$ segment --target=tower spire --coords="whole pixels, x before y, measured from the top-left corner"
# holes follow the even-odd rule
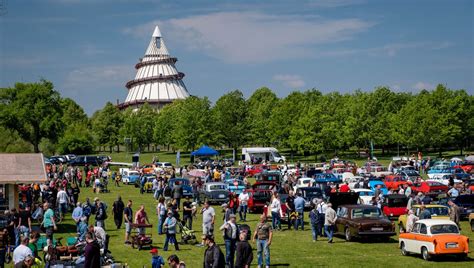
[[[162,36],[160,29],[157,25],[153,32],[152,37],[143,58],[135,65],[136,73],[135,79],[127,81],[126,86],[129,91],[125,102],[119,104],[119,108],[124,109],[128,107],[138,108],[146,102],[159,110],[165,105],[175,100],[189,98],[189,94],[183,82],[184,73],[178,72],[175,66],[177,58],[170,56]]]

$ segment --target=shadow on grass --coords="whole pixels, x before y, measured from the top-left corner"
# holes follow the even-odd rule
[[[366,243],[374,243],[376,244],[381,243],[385,244],[385,243],[389,244],[393,244],[398,243],[398,240],[393,238],[386,239],[376,238],[358,238],[354,239],[355,242]]]
[[[62,223],[58,224],[60,223],[57,224],[58,230],[54,232],[56,233],[76,233],[76,231],[77,229],[75,224],[73,224],[62,222]]]
[[[431,260],[430,261],[434,263],[454,262],[474,262],[474,259],[469,257],[463,258],[459,258],[458,256],[454,255],[444,255],[442,256],[432,256]],[[408,256],[404,256],[408,258],[418,259],[422,259],[422,258],[421,254],[409,254]]]
[[[291,265],[288,263],[279,263],[275,264],[271,264],[270,267],[288,267]],[[328,267],[326,266],[311,266],[314,267]]]

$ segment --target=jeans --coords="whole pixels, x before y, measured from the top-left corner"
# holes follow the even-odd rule
[[[240,205],[240,209],[239,214],[240,220],[246,221],[246,217],[247,211],[248,206],[246,205]]]
[[[324,227],[326,235],[327,235],[328,239],[328,241],[331,241],[332,243],[333,238],[334,226],[332,225],[325,225]]]
[[[168,249],[168,243],[170,242],[174,244],[175,248],[175,250],[179,251],[179,246],[177,241],[176,239],[176,235],[175,233],[171,234],[170,233],[166,233],[166,237],[163,249],[165,251],[169,250]]]
[[[304,230],[304,212],[302,211],[296,211],[298,212],[298,216],[295,222],[294,228],[296,229],[294,230],[298,230],[298,227],[301,226],[301,229]]]
[[[313,223],[311,224],[312,232],[312,236],[313,240],[317,240],[318,235],[319,231],[318,227],[319,223]]]
[[[20,228],[18,227],[16,228],[14,228],[15,242],[15,247],[18,247],[20,244]]]
[[[236,240],[225,240],[226,256],[226,263],[228,268],[233,268],[234,266],[234,258],[236,247]]]
[[[6,254],[6,250],[4,249],[0,249],[0,268],[4,268]]]
[[[193,202],[196,202],[198,205],[200,202],[199,194],[198,192],[194,192],[193,195]]]
[[[187,226],[190,229],[192,229],[192,225],[193,219],[192,215],[183,215],[183,225]]]
[[[161,215],[159,216],[158,229],[158,234],[163,234],[163,227],[164,221],[166,217],[166,215]]]
[[[271,212],[272,218],[272,227],[274,230],[278,228],[279,229],[281,229],[281,227],[280,214],[277,212],[273,212],[273,211]]]
[[[268,240],[263,240],[257,239],[257,250],[258,266],[262,266],[263,264],[263,260],[262,251],[265,256],[265,260],[266,266],[270,266],[270,250],[268,246],[267,245]]]
[[[325,236],[324,227],[325,218],[325,214],[322,214],[321,212],[320,217],[318,224],[318,234],[321,236]]]
[[[95,226],[100,227],[102,227],[105,231],[105,221],[103,220],[96,220],[96,222]]]
[[[29,237],[30,233],[29,228],[25,226],[20,226],[19,229],[19,233],[20,235],[25,237]]]

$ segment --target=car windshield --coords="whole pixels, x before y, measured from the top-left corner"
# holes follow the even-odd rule
[[[409,176],[419,176],[419,173],[417,171],[413,170],[406,170],[405,173]]]
[[[432,216],[447,216],[449,211],[447,207],[426,207],[425,209],[429,211]]]
[[[435,225],[431,226],[431,233],[434,234],[458,234],[459,232],[458,228],[456,225],[450,224],[442,224],[438,225]]]
[[[380,209],[376,207],[372,208],[357,208],[352,210],[352,217],[353,219],[360,218],[379,218],[383,217],[383,216]]]
[[[139,175],[139,173],[135,171],[131,171],[130,170],[129,175]]]
[[[241,186],[245,186],[244,182],[240,180],[229,180],[226,182],[230,185],[228,186],[233,186],[237,187]]]
[[[227,186],[222,184],[218,184],[216,185],[210,185],[209,188],[211,191],[216,190],[226,190],[227,188]]]
[[[172,167],[172,164],[170,163],[164,163],[163,165],[166,167]]]

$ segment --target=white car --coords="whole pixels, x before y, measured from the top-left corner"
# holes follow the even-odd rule
[[[449,177],[452,175],[445,175],[443,176],[431,176],[433,177],[429,178],[429,181],[435,181],[441,183],[445,185],[449,185]],[[453,179],[454,183],[457,184],[462,182],[461,180],[457,179]]]
[[[155,171],[161,171],[167,169],[172,169],[173,167],[171,163],[169,162],[157,162],[156,164],[155,162],[156,169],[155,167]]]
[[[359,176],[355,176],[351,178],[347,181],[349,184],[349,188],[351,189],[355,189],[355,185],[359,182],[361,186],[362,186],[362,185],[364,181],[364,177]]]
[[[313,185],[314,181],[314,179],[312,178],[299,178],[295,186],[294,187],[294,191],[296,192],[298,188],[303,187],[311,187]]]
[[[136,180],[139,180],[140,178],[140,174],[139,172],[134,170],[124,169],[121,174],[122,176],[122,183],[127,184],[134,184]]]
[[[358,188],[360,189],[354,189],[351,191],[358,193],[359,193],[359,204],[371,205],[372,198],[374,197],[374,193],[372,190],[366,189],[362,189]]]

